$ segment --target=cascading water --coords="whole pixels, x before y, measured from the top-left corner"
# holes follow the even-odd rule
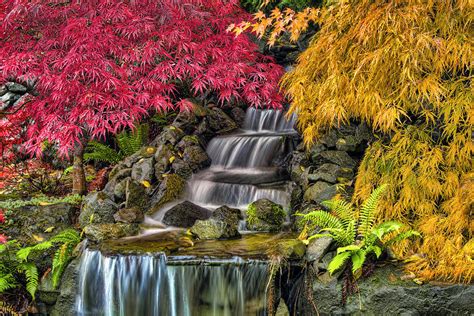
[[[286,178],[281,169],[276,166],[277,161],[282,159],[292,151],[294,131],[295,115],[288,121],[283,112],[275,110],[264,110],[248,109],[241,132],[235,134],[222,136],[212,139],[207,148],[207,152],[212,161],[210,168],[195,175],[188,184],[186,199],[192,202],[211,209],[224,205],[243,209],[250,203],[259,199],[266,198],[288,207],[289,199],[286,183]]]
[[[169,260],[163,255],[130,255],[104,256],[98,251],[87,250],[83,255],[80,267],[79,293],[76,303],[77,314],[81,316],[91,315],[98,316],[127,316],[156,315],[179,316],[201,315],[218,316],[249,315],[265,315],[266,302],[265,291],[267,276],[267,264],[261,261],[245,260],[238,258],[223,261],[215,260],[209,261],[205,264],[191,264],[183,260]]]
[[[231,256],[227,259],[210,259],[213,254],[206,254],[205,262],[187,257],[172,258],[160,253],[156,255],[145,254],[137,255],[105,255],[97,250],[86,250],[82,256],[79,274],[79,291],[76,302],[76,310],[79,315],[129,316],[154,315],[216,315],[265,315],[266,300],[265,296],[268,273],[268,264],[263,261],[243,259]],[[293,128],[295,117],[287,121],[282,111],[248,109],[242,130],[236,134],[216,137],[209,143],[207,151],[212,160],[211,167],[193,176],[187,187],[185,198],[194,203],[212,209],[224,205],[243,209],[250,203],[263,197],[288,207],[287,174],[278,165],[293,149],[293,137],[296,133]],[[158,213],[154,220],[161,219]]]

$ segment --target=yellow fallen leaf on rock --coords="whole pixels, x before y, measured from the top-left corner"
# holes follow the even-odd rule
[[[44,241],[44,238],[40,236],[33,234],[32,235],[33,239],[35,239],[35,241],[40,242]]]
[[[151,185],[149,181],[143,180],[142,183],[144,187],[149,188]]]
[[[47,206],[53,204],[48,202],[42,201],[40,201],[38,204],[41,206]]]
[[[175,156],[173,156],[169,158],[169,163],[171,163],[175,160]]]
[[[44,230],[45,233],[49,233],[53,231],[55,228],[56,227],[52,226],[47,228]]]

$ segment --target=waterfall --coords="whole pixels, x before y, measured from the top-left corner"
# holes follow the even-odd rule
[[[275,162],[283,160],[294,148],[292,138],[296,133],[293,128],[296,118],[293,114],[287,121],[284,112],[276,110],[259,110],[251,108],[247,110],[242,130],[238,133],[216,137],[212,139],[207,148],[207,152],[212,162],[210,168],[194,175],[188,183],[185,198],[194,203],[212,209],[224,205],[245,209],[249,203],[259,199],[266,198],[287,207],[289,203],[289,197],[286,183],[287,177],[282,176],[282,171]]]
[[[80,269],[79,291],[76,303],[77,315],[112,316],[125,316],[158,315],[181,316],[202,315],[217,316],[250,315],[265,315],[266,302],[265,291],[267,276],[267,264],[261,261],[236,258],[225,260],[216,259],[192,265],[182,259],[170,260],[164,255],[122,255],[106,256],[96,250],[86,250],[81,260]]]

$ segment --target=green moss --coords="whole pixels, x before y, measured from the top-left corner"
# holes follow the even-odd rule
[[[66,203],[74,205],[79,205],[83,198],[79,195],[68,195],[63,197],[46,197],[48,196],[41,197],[37,197],[26,200],[11,199],[3,201],[0,201],[0,208],[5,209],[15,209],[26,206],[50,205],[58,204],[62,203]]]

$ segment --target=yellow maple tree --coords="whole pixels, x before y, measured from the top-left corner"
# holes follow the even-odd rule
[[[474,274],[474,149],[473,138],[474,116],[473,78],[474,60],[474,3],[470,0],[445,1],[439,0],[347,0],[325,8],[307,10],[302,13],[274,11],[270,17],[260,15],[247,26],[262,36],[266,31],[271,44],[283,32],[289,32],[294,40],[307,26],[308,21],[318,23],[320,28],[307,50],[300,55],[295,68],[284,76],[282,85],[291,101],[290,113],[298,113],[298,125],[308,146],[328,130],[351,121],[365,121],[371,126],[378,138],[367,150],[358,171],[355,188],[354,202],[362,201],[378,184],[387,183],[391,188],[383,203],[380,219],[396,219],[412,226],[423,234],[422,241],[406,242],[396,249],[397,254],[407,258],[407,268],[423,279],[436,279],[457,282],[471,282]]]

